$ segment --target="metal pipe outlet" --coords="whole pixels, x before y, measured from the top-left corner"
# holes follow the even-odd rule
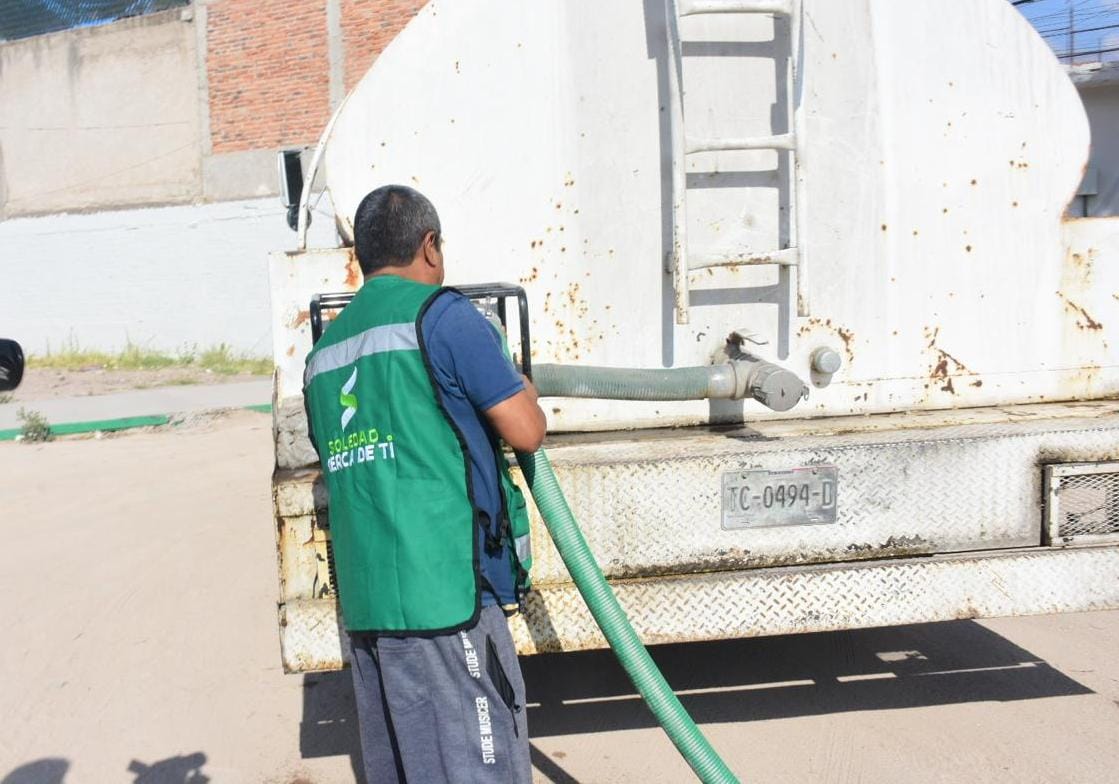
[[[541,396],[651,401],[752,398],[775,411],[787,411],[808,395],[808,386],[791,371],[769,362],[753,359],[739,359],[717,365],[662,369],[634,369],[548,364],[534,366],[533,379]]]

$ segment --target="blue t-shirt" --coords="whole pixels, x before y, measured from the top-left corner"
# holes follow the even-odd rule
[[[489,518],[491,536],[499,536],[503,502],[494,450],[498,438],[482,412],[507,399],[524,388],[523,380],[504,352],[496,331],[467,298],[454,292],[445,292],[437,297],[423,316],[421,330],[431,367],[441,392],[444,407],[457,426],[465,441],[471,465],[475,506]],[[508,541],[497,553],[489,553],[485,545],[485,531],[478,530],[480,571],[492,590],[483,590],[482,606],[516,603],[514,579],[509,568],[512,542]]]

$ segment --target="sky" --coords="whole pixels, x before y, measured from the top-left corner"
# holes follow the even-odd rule
[[[1017,10],[1031,21],[1059,56],[1066,55],[1070,52],[1070,10],[1072,18],[1072,27],[1076,32],[1071,42],[1077,55],[1074,59],[1065,56],[1061,57],[1063,62],[1119,61],[1119,51],[1100,52],[1107,49],[1119,49],[1119,0],[1035,0],[1016,5]]]

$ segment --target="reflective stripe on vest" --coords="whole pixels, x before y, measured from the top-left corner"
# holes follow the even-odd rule
[[[312,356],[306,367],[304,377],[304,388],[308,387],[315,376],[352,364],[362,357],[387,351],[408,350],[418,350],[418,342],[415,322],[406,322],[373,327],[335,344],[327,346]]]

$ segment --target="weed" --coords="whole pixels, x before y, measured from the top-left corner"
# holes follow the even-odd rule
[[[13,399],[13,394],[9,393],[0,393],[0,405],[10,403]]]
[[[53,438],[49,423],[43,415],[36,411],[28,411],[22,407],[17,411],[17,418],[21,423],[21,434],[23,441],[32,443],[49,441]]]
[[[217,346],[203,351],[193,363],[201,368],[225,375],[241,373],[249,373],[257,375],[267,375],[272,373],[273,363],[271,359],[252,358],[233,352],[231,348],[223,343]]]

